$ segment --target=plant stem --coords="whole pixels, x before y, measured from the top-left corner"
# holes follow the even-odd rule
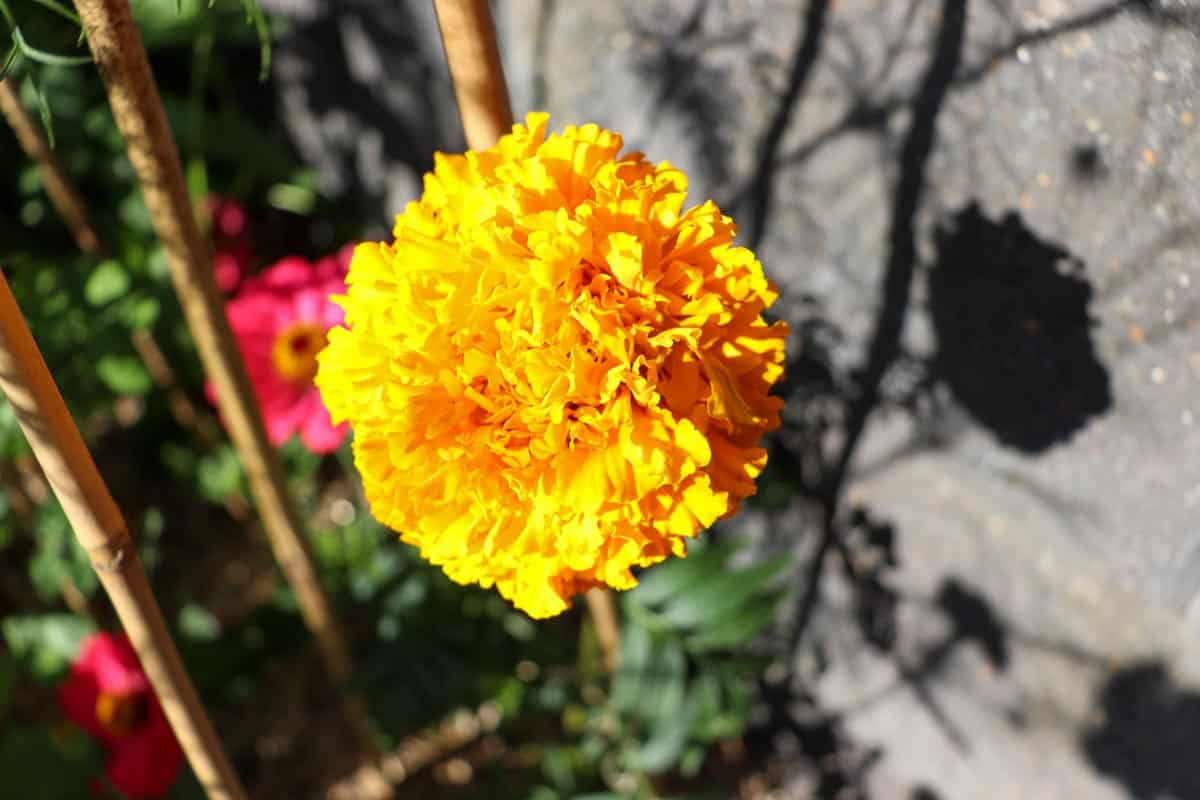
[[[165,620],[151,590],[127,526],[70,415],[4,277],[0,273],[0,384],[80,543],[98,574],[153,686],[176,737],[210,800],[240,800],[246,797],[169,634]]]
[[[587,604],[604,657],[605,665],[610,673],[615,672],[619,665],[621,632],[618,614],[612,591],[608,589],[595,588],[588,591],[585,596]]]
[[[497,45],[496,31],[487,0],[435,0],[434,4],[468,147],[472,149],[484,149],[493,146],[512,126],[512,112]]]
[[[21,103],[15,85],[10,78],[0,79],[0,111],[12,129],[22,149],[40,168],[45,189],[51,201],[68,227],[80,250],[88,255],[99,256],[102,252],[100,241],[89,219],[86,206],[81,196],[66,173],[60,161],[41,134]]]

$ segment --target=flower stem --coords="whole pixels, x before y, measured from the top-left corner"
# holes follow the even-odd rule
[[[184,180],[179,155],[171,135],[141,37],[134,22],[128,0],[75,0],[93,56],[104,82],[115,120],[126,141],[128,155],[140,182],[146,204],[169,261],[176,292],[204,366],[213,383],[224,423],[240,456],[263,526],[277,563],[296,594],[303,618],[317,641],[327,672],[340,685],[350,678],[352,667],[347,644],[318,576],[311,549],[303,531],[300,512],[287,489],[283,469],[268,439],[254,395],[227,318],[211,265],[211,253],[198,228]],[[356,702],[349,698],[344,708],[348,719],[371,758],[375,759],[367,720]]]
[[[247,797],[189,678],[151,590],[123,516],[110,495],[49,371],[6,281],[0,273],[0,387],[9,400],[34,453],[127,632],[177,738],[201,784],[206,787],[210,800],[240,800]]]
[[[56,154],[43,137],[21,103],[14,84],[10,78],[0,79],[0,111],[12,129],[22,149],[32,161],[38,164],[41,171],[43,184],[51,201],[68,227],[80,250],[90,256],[102,255],[101,243],[90,221],[85,202],[68,176]]]

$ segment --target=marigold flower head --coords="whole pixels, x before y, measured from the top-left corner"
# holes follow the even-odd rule
[[[736,510],[767,461],[759,437],[779,425],[780,400],[767,393],[783,372],[785,324],[766,324],[760,314],[777,296],[751,251],[733,245],[734,225],[711,201],[685,210],[686,176],[665,162],[654,166],[639,153],[621,155],[622,137],[591,124],[547,136],[548,115],[532,114],[490,150],[437,156],[420,201],[410,203],[396,221],[393,242],[358,245],[347,278],[345,327],[331,329],[316,380],[334,420],[349,420],[355,433],[354,454],[373,513],[456,581],[493,587],[534,618],[561,613],[575,593],[603,584],[624,590],[637,582],[631,569],[685,554],[687,538]]]
[[[60,687],[59,698],[64,714],[102,744],[108,753],[105,773],[110,783],[130,800],[143,800],[164,796],[173,786],[182,765],[183,755],[127,636],[100,632],[84,639],[68,678]]]

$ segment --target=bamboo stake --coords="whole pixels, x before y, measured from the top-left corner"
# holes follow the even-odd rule
[[[7,283],[0,272],[0,387],[11,403],[23,432],[111,601],[135,649],[180,744],[210,800],[240,800],[246,796],[188,676],[148,582],[129,531],[59,393]]]
[[[501,136],[511,130],[513,118],[508,92],[498,51],[496,30],[487,0],[433,0],[468,146],[472,149],[485,149],[493,146]],[[586,600],[604,655],[605,664],[611,672],[618,664],[621,638],[619,620],[611,590],[595,589],[586,593]]]
[[[316,637],[330,672],[340,682],[351,674],[347,649],[319,581],[299,513],[287,491],[282,469],[270,445],[212,273],[209,249],[199,233],[188,197],[177,152],[168,127],[141,38],[134,23],[127,0],[76,0],[75,4],[85,27],[89,44],[107,89],[114,116],[124,138],[157,233],[167,252],[176,291],[206,371],[214,383],[225,425],[239,452],[269,540],[280,567],[295,590],[304,618]]]
[[[287,489],[283,470],[270,444],[211,267],[211,253],[198,228],[188,196],[180,162],[138,29],[127,0],[74,0],[105,87],[116,123],[126,141],[128,156],[137,174],[155,229],[166,250],[177,295],[205,369],[214,386],[225,425],[239,453],[266,534],[277,563],[296,594],[303,619],[317,641],[326,670],[339,685],[351,677],[352,664],[344,636],[319,579],[299,511]],[[366,753],[366,771],[375,773],[373,797],[388,798],[391,792],[378,770],[372,732],[360,701],[348,696],[344,705],[347,720]]]
[[[510,102],[497,46],[497,36],[487,0],[434,0],[435,8],[468,146],[472,149],[483,149],[493,146],[502,135],[510,131],[513,122]]]
[[[12,80],[0,78],[0,111],[12,129],[23,151],[40,167],[44,186],[53,204],[68,227],[80,250],[88,255],[97,256],[102,250],[99,238],[91,224],[85,203],[65,171],[60,161],[41,134],[21,103]]]

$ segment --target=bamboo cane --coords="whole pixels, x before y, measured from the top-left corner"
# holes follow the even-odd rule
[[[0,111],[14,132],[21,148],[41,169],[43,184],[53,204],[68,227],[81,251],[89,255],[99,255],[102,248],[98,237],[90,221],[85,203],[64,170],[60,161],[41,134],[21,103],[11,79],[0,79]]]
[[[349,677],[350,663],[342,635],[317,575],[298,511],[287,491],[282,469],[270,445],[211,270],[211,254],[196,225],[178,157],[138,31],[135,27],[127,0],[75,0],[92,52],[106,86],[114,117],[127,142],[128,154],[140,181],[147,207],[170,262],[176,291],[205,368],[213,382],[225,424],[239,452],[269,540],[282,570],[295,590],[303,615],[318,641],[330,672],[339,681]]]
[[[276,560],[296,595],[303,619],[317,641],[326,669],[339,685],[351,676],[352,664],[344,637],[317,574],[311,549],[304,535],[300,512],[288,492],[282,467],[270,444],[211,269],[211,254],[198,229],[185,184],[179,158],[140,36],[127,0],[74,0],[92,53],[107,90],[110,106],[127,145],[128,156],[137,174],[154,227],[166,251],[177,295],[208,376],[213,382],[224,423],[239,453],[266,534]],[[346,717],[367,754],[368,770],[376,773],[374,796],[387,798],[391,792],[373,764],[377,759],[370,726],[357,699],[347,696]]]
[[[188,676],[148,582],[124,518],[112,498],[50,374],[7,283],[0,272],[0,387],[11,403],[19,423],[50,484],[111,601],[141,661],[179,743],[210,800],[241,800],[246,796]]]
[[[487,0],[435,0],[434,4],[468,146],[474,150],[492,147],[502,135],[510,131],[513,121],[508,92],[498,52],[496,31]]]
[[[485,149],[493,146],[501,136],[511,130],[513,118],[508,92],[498,51],[496,30],[487,0],[433,0],[468,147],[472,149]],[[620,628],[615,603],[610,590],[597,588],[586,593],[586,600],[604,655],[605,664],[611,672],[619,662]]]

